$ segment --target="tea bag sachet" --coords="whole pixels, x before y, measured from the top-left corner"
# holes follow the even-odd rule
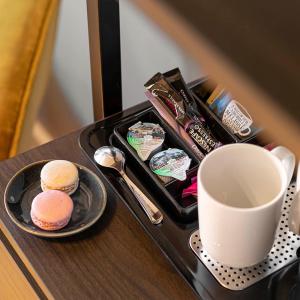
[[[235,135],[242,139],[249,137],[259,130],[254,126],[252,117],[251,116],[243,105],[237,101],[226,91],[222,88],[218,86],[213,92],[206,102],[211,111],[213,111],[227,128]]]

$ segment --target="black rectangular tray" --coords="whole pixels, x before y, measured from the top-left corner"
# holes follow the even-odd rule
[[[129,120],[122,122],[114,128],[115,138],[111,137],[111,144],[119,147],[126,155],[127,162],[132,166],[136,165],[135,169],[143,178],[147,178],[148,183],[152,187],[159,189],[162,194],[162,200],[164,203],[165,207],[171,211],[171,215],[178,220],[183,222],[196,220],[197,216],[197,203],[196,199],[192,197],[187,199],[182,200],[181,195],[184,188],[191,184],[191,178],[197,175],[197,171],[200,162],[190,149],[186,145],[177,135],[173,130],[159,115],[154,108],[150,108],[130,119]],[[185,181],[181,181],[174,179],[168,183],[164,183],[150,170],[149,161],[142,161],[135,150],[129,145],[126,139],[128,128],[138,122],[138,121],[159,124],[165,132],[165,139],[161,151],[170,148],[177,148],[183,150],[188,154],[192,161],[189,169],[187,172],[187,178]]]
[[[163,213],[164,217],[163,223],[159,225],[152,225],[131,192],[124,182],[117,173],[110,169],[102,168],[96,165],[93,159],[94,152],[98,148],[105,145],[112,144],[122,148],[121,142],[114,133],[114,129],[121,124],[128,124],[134,120],[137,120],[151,111],[151,106],[148,101],[130,109],[112,116],[87,127],[81,133],[79,139],[79,144],[83,151],[98,169],[107,186],[109,184],[116,194],[118,198],[124,202],[145,230],[177,270],[190,285],[198,296],[202,299],[230,299],[235,300],[243,299],[248,300],[256,298],[259,299],[267,299],[268,291],[268,286],[270,279],[266,278],[258,283],[242,291],[232,291],[225,288],[220,285],[209,271],[195,255],[189,247],[189,240],[190,236],[198,227],[198,222],[197,218],[192,218],[183,222],[174,217],[173,212],[167,204],[168,199],[163,199],[163,195],[162,188],[166,188],[161,184],[154,184],[155,181],[149,180],[144,176],[145,172],[139,161],[135,159],[134,155],[127,155],[128,161],[126,167],[126,171],[128,175]],[[202,80],[192,86],[201,84]]]

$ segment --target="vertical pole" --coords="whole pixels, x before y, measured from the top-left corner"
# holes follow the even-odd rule
[[[90,52],[91,72],[93,99],[94,119],[98,120],[122,110],[122,96],[121,73],[121,58],[120,35],[119,0],[87,0],[87,6]]]

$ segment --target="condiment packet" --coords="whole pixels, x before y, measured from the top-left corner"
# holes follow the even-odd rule
[[[130,145],[136,150],[138,155],[143,161],[147,160],[152,153],[160,148],[164,141],[165,137],[165,133],[161,126],[157,124],[149,123],[142,123],[140,120],[139,122],[130,127],[127,134],[127,140]]]
[[[189,89],[185,82],[179,69],[180,68],[175,68],[163,74],[163,75],[176,92],[180,95],[184,102],[185,109],[186,113],[187,114],[192,118],[196,120],[200,120],[203,124],[205,123],[205,119],[203,115],[201,114],[199,110],[196,102],[194,98],[191,94]]]
[[[259,129],[254,126],[253,120],[251,116],[243,105],[237,101],[226,91],[222,87],[217,87],[208,99],[206,103],[210,109],[214,112],[226,127],[235,135],[242,139],[249,137],[256,133]]]
[[[196,176],[191,179],[191,183],[187,188],[183,189],[182,194],[182,198],[185,198],[190,196],[197,197],[197,176]]]
[[[173,87],[161,73],[156,73],[145,85],[146,89],[150,92],[152,96],[157,98],[166,109],[171,113],[173,117],[180,126],[185,129],[187,133],[203,154],[207,154],[217,147],[221,146],[221,144],[211,133],[207,128],[206,124],[202,120],[201,118],[194,113],[195,108],[192,102],[186,97],[188,95],[185,93],[178,93]]]
[[[170,177],[183,181],[186,179],[186,172],[189,168],[191,160],[186,153],[182,150],[174,148],[170,148],[167,150],[161,151],[153,156],[150,161],[149,165],[151,170],[161,178],[165,183]]]
[[[150,91],[147,90],[145,93],[147,97],[159,114],[164,120],[178,135],[182,141],[186,143],[186,144],[193,152],[197,157],[201,161],[204,157],[204,155],[197,146],[196,144],[181,125],[177,122],[176,121],[172,114],[159,99],[153,96]]]

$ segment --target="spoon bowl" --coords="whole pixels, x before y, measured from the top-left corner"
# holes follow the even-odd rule
[[[124,171],[125,159],[125,154],[119,149],[115,147],[109,146],[103,146],[95,151],[94,156],[94,160],[100,165],[104,167],[112,168],[120,172]]]

